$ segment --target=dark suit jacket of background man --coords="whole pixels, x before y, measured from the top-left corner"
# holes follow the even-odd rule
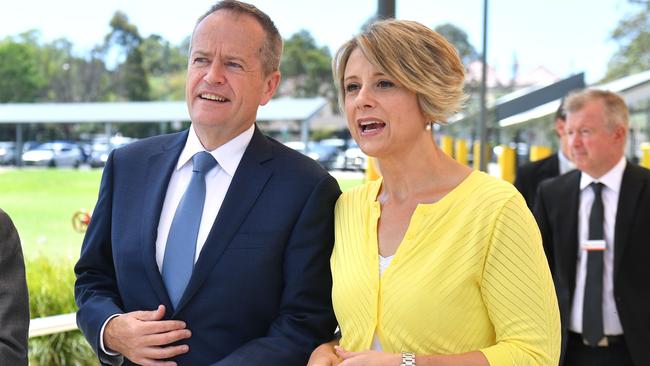
[[[650,171],[627,161],[622,179],[615,223],[614,252],[614,296],[628,349],[636,366],[650,366]],[[566,336],[571,313],[571,307],[575,285],[578,248],[578,214],[580,193],[579,186],[581,171],[575,170],[559,177],[543,182],[540,187],[534,212],[540,228],[546,252],[554,279],[560,308],[563,332],[563,351],[566,344]]]
[[[525,164],[517,169],[514,185],[524,198],[531,211],[534,206],[538,185],[544,180],[555,177],[559,175],[559,160],[558,153],[554,153],[546,158]]]
[[[197,261],[190,282],[176,310],[167,312],[164,318],[184,320],[192,335],[185,343],[189,345],[189,352],[174,359],[180,365],[305,365],[312,349],[320,343],[330,339],[335,327],[335,320],[331,306],[331,279],[329,260],[333,243],[333,209],[340,192],[337,181],[311,159],[265,136],[257,129],[237,169],[218,215]],[[78,276],[75,291],[78,306],[77,323],[95,351],[102,353],[99,347],[100,328],[111,314],[141,310],[155,310],[160,303],[172,310],[155,258],[155,246],[158,223],[169,180],[187,138],[186,132],[149,138],[115,150],[108,159],[103,176],[98,200],[75,270]]]
[[[27,351],[28,330],[30,321],[28,293],[25,275],[24,261],[19,237],[16,229],[8,215],[0,209],[0,365],[14,365],[19,366],[28,364]]]

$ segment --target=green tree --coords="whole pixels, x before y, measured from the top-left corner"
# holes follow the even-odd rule
[[[636,7],[636,11],[622,19],[611,34],[611,38],[618,43],[618,51],[613,55],[608,64],[608,67],[604,81],[611,80],[650,69],[650,1],[644,0],[627,0]]]
[[[154,100],[184,100],[184,94],[189,43],[189,37],[178,46],[174,46],[168,41],[157,35],[151,35],[144,40],[140,47],[143,53],[143,61],[144,67],[149,77],[150,91],[150,97]]]
[[[0,102],[32,102],[37,100],[42,88],[47,82],[40,71],[37,63],[35,57],[36,50],[30,45],[16,42],[9,39],[0,42]]]
[[[450,23],[447,23],[437,26],[433,29],[455,46],[463,63],[466,67],[473,61],[477,60],[479,55],[473,45],[469,41],[467,33],[462,29]]]
[[[308,31],[303,30],[295,34],[285,41],[284,50],[280,67],[283,78],[283,84],[281,87],[281,94],[286,94],[297,97],[306,97],[323,96],[330,97],[334,96],[334,91],[331,76],[331,56],[328,47],[318,47],[314,39]]]
[[[121,11],[117,11],[113,16],[110,22],[111,31],[105,36],[105,55],[110,55],[112,47],[117,46],[118,54],[125,59],[124,62],[119,63],[115,70],[113,83],[118,99],[123,99],[137,101],[142,101],[149,100],[149,86],[148,79],[144,64],[143,52],[140,46],[143,40],[138,31],[137,27],[129,22],[127,15]]]

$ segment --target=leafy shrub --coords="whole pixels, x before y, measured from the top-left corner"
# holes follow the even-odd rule
[[[63,259],[57,259],[56,263],[43,256],[39,256],[26,262],[26,273],[30,299],[30,310],[31,318],[36,318],[71,313],[77,310],[74,300],[73,290],[75,278],[71,261]],[[29,351],[30,365],[45,366],[83,366],[97,365],[96,357],[80,331],[76,330],[33,338],[29,339]]]

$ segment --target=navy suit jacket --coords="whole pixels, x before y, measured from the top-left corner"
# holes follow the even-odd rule
[[[650,171],[627,161],[622,179],[615,222],[614,245],[614,297],[628,349],[636,366],[650,365],[650,208]],[[560,309],[563,333],[563,358],[574,293],[578,250],[578,215],[580,195],[579,183],[581,174],[577,169],[561,176],[541,183],[534,211],[542,236],[544,246],[554,280]]]
[[[534,206],[538,187],[541,182],[547,179],[555,177],[559,175],[559,162],[558,153],[555,153],[543,159],[523,165],[517,169],[514,185],[517,188],[524,198],[530,210],[532,210]]]
[[[169,180],[187,138],[187,132],[149,138],[115,150],[108,159],[102,179],[99,196],[75,269],[77,276],[75,296],[78,307],[77,323],[103,363],[114,363],[99,347],[100,328],[110,315],[138,310],[153,310],[163,303],[168,310],[164,318],[184,320],[193,336],[182,343],[189,344],[189,352],[172,359],[180,365],[305,365],[311,351],[319,344],[331,339],[335,326],[331,300],[331,278],[329,260],[333,243],[333,209],[340,192],[337,182],[314,161],[265,136],[257,129],[235,173],[221,208],[195,266],[187,288],[176,309],[172,308],[155,260],[155,246],[158,223]]]

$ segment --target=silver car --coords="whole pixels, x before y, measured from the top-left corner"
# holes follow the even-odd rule
[[[72,167],[78,167],[83,160],[83,154],[78,145],[70,142],[47,142],[49,143],[44,143],[26,152],[22,155],[23,164],[27,166],[31,165],[36,166],[61,167],[67,166]]]

